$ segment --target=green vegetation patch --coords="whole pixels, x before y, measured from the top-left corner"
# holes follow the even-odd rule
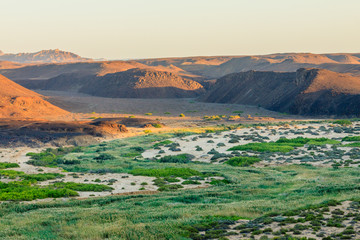
[[[18,177],[25,180],[34,181],[43,181],[50,180],[58,178],[64,177],[64,175],[57,173],[48,173],[30,174],[25,174],[25,173],[21,171],[9,170],[0,170],[0,176],[6,177],[10,179],[14,179]]]
[[[0,182],[0,200],[3,201],[9,200],[16,201],[29,201],[37,199],[66,197],[78,196],[78,193],[70,189],[65,188],[61,189],[55,189],[51,186],[42,187],[36,186],[32,186],[30,181],[19,181],[21,182],[16,182],[4,183]]]
[[[279,152],[286,153],[292,151],[296,147],[301,147],[305,145],[305,144],[312,145],[340,144],[339,143],[341,142],[338,141],[326,138],[306,138],[300,137],[291,139],[284,138],[280,138],[278,141],[274,142],[249,143],[244,145],[235,146],[227,150],[230,151],[238,151],[236,150],[245,151],[250,150],[260,152]]]
[[[25,175],[25,173],[20,171],[10,170],[0,170],[0,176],[5,177],[11,179],[15,179],[16,177],[20,177]]]
[[[21,167],[16,163],[11,163],[4,162],[0,163],[0,169],[12,168],[16,168]]]
[[[347,136],[343,138],[342,141],[360,141],[360,136]]]
[[[186,154],[173,155],[165,156],[159,159],[159,162],[164,163],[187,163],[191,162],[191,160],[195,158],[195,156],[190,154],[188,154],[184,153]]]
[[[243,145],[235,146],[227,150],[230,151],[238,151],[238,150],[242,151],[246,151],[250,150],[258,152],[279,152],[286,153],[291,151],[294,150],[294,147],[287,145],[276,143],[250,143]]]
[[[183,186],[179,184],[167,184],[169,185],[164,185],[158,188],[158,191],[175,191],[181,188],[183,188]]]
[[[357,168],[345,168],[335,169],[324,167],[310,167],[303,165],[274,166],[255,169],[243,168],[237,168],[224,164],[211,164],[203,165],[191,164],[192,168],[201,171],[209,171],[219,172],[232,182],[223,186],[219,184],[204,188],[164,191],[154,194],[147,194],[112,196],[66,201],[56,201],[38,202],[26,204],[8,203],[0,204],[0,236],[4,239],[28,239],[30,234],[33,239],[43,239],[45,235],[57,240],[65,237],[59,229],[67,229],[68,236],[77,239],[180,239],[186,230],[178,226],[192,226],[205,222],[208,216],[219,216],[220,223],[232,219],[234,214],[238,217],[253,220],[271,213],[272,216],[291,211],[312,204],[317,204],[330,199],[341,200],[360,199],[359,186],[360,175]],[[300,217],[305,218],[312,219],[311,213]],[[204,231],[198,231],[198,235],[205,235]],[[273,220],[282,220],[284,215]],[[215,236],[210,231],[206,236]],[[217,230],[221,228],[215,227],[208,230]],[[267,221],[275,218],[268,216]],[[260,229],[265,232],[266,227]],[[250,239],[249,234],[245,239]],[[311,226],[308,220],[307,225]]]
[[[169,140],[165,140],[154,144],[153,148],[154,146],[154,148],[167,145],[173,143],[173,141]]]
[[[228,231],[230,228],[229,226],[236,223],[236,221],[240,219],[240,217],[234,216],[207,216],[202,218],[200,222],[195,224],[187,224],[180,227],[184,230],[183,236],[192,239],[229,239],[225,237],[232,235],[232,232]]]
[[[257,157],[234,157],[224,162],[232,166],[241,167],[245,167],[253,165],[253,164],[261,161],[261,159]]]
[[[64,188],[73,190],[78,191],[87,191],[98,192],[109,191],[113,190],[113,188],[109,186],[100,184],[87,184],[83,183],[65,182],[59,182],[54,184],[54,187],[59,188]]]
[[[25,155],[29,156],[31,160],[30,160],[26,163],[36,166],[54,167],[60,164],[64,163],[61,158],[63,156],[69,153],[80,152],[84,149],[81,147],[71,147],[67,148],[57,148],[55,149],[49,148],[44,151],[37,153],[30,152]]]
[[[341,145],[341,147],[360,147],[360,142],[356,142],[352,143]]]
[[[188,168],[173,168],[153,169],[142,169],[138,168],[140,169],[135,169],[130,171],[129,173],[134,175],[137,176],[141,176],[160,177],[171,177],[169,176],[186,178],[193,176],[202,176],[203,174],[199,171]]]
[[[60,178],[64,177],[64,175],[57,173],[42,173],[38,174],[26,174],[22,176],[23,179],[28,180],[43,181],[50,180],[58,178]]]
[[[284,138],[280,138],[276,143],[286,144],[294,147],[298,147],[302,146],[306,144],[311,145],[316,145],[335,144],[339,144],[340,142],[338,141],[326,138],[308,138],[299,137],[291,139]]]
[[[341,120],[336,120],[331,123],[342,125],[344,126],[348,125],[352,125],[352,121],[345,119],[339,119]]]

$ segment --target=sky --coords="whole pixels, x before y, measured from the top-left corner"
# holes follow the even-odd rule
[[[7,53],[33,52],[45,49],[59,49],[73,52],[85,57],[113,59],[125,59],[192,56],[234,55],[251,55],[290,52],[332,53],[337,52],[360,52],[360,0],[354,0],[30,0],[0,0],[0,50]]]

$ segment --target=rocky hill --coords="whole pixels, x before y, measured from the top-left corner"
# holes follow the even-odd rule
[[[183,78],[173,73],[153,70],[149,69],[131,69],[126,71],[100,76],[94,78],[80,89],[79,91],[85,93],[97,96],[107,97],[128,98],[166,98],[189,97],[194,97],[204,92],[203,86],[195,81]]]
[[[278,54],[243,56],[227,56],[205,57],[166,58],[162,59],[153,59],[139,60],[137,61],[147,65],[156,66],[173,65],[184,70],[208,79],[212,79],[221,77],[231,73],[254,70],[259,71],[291,72],[301,68],[316,68],[327,69],[332,71],[345,73],[346,72],[360,76],[360,54],[345,53],[325,54],[299,53],[278,53]]]
[[[0,76],[0,118],[33,118],[64,115],[68,113],[44,100],[42,96],[19,85],[1,75]]]
[[[56,84],[52,83],[47,85],[49,87],[61,86],[60,90],[74,89],[74,86],[67,86],[77,81],[79,77],[84,77],[103,76],[107,74],[121,72],[136,68],[145,69],[150,69],[156,71],[170,72],[184,78],[195,80],[207,88],[208,85],[206,81],[217,79],[228,74],[253,70],[258,71],[293,72],[300,68],[319,68],[341,73],[348,73],[354,76],[360,76],[360,54],[341,53],[331,54],[289,53],[282,54],[259,55],[249,56],[221,56],[199,57],[168,58],[148,59],[143,59],[127,61],[78,61],[79,57],[69,58],[69,62],[63,62],[67,60],[60,60],[54,63],[32,63],[0,62],[0,74],[1,74],[24,86],[34,89],[33,87],[41,86],[41,81],[45,81],[50,79],[55,78]],[[60,84],[60,79],[67,79],[64,83]],[[4,53],[0,58],[1,62],[1,57],[8,56]],[[53,61],[51,57],[49,62]],[[59,90],[52,88],[51,90]]]
[[[208,102],[246,104],[260,106],[272,110],[283,112],[288,112],[293,114],[312,115],[360,115],[360,78],[352,76],[348,74],[343,74],[321,69],[306,69],[302,68],[295,72],[286,73],[250,71],[246,72],[230,74],[219,79],[209,92],[201,100]]]
[[[9,53],[4,53],[0,50],[0,60],[5,61],[9,61],[21,63],[61,63],[76,62],[91,61],[91,59],[87,58],[83,58],[76,54],[69,52],[64,51],[57,49],[51,50],[53,49],[49,50],[43,50],[38,52],[32,53],[19,53],[15,54]]]

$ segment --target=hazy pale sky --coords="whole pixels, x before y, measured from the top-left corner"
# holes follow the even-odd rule
[[[0,50],[7,52],[28,52],[57,48],[73,52],[86,57],[114,59],[212,55],[243,55],[285,52],[309,52],[318,53],[341,52],[360,52],[360,0],[0,0]]]

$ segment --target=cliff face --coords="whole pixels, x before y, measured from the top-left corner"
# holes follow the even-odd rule
[[[85,93],[97,96],[108,97],[131,98],[166,98],[189,97],[194,97],[204,92],[202,85],[192,80],[185,79],[173,73],[143,69],[130,69],[130,70],[93,78],[92,80],[82,87],[79,91]]]
[[[360,78],[354,77],[349,75],[332,72],[327,70],[313,69],[300,69],[295,73],[257,72],[253,71],[230,74],[219,79],[209,92],[201,100],[209,102],[246,104],[261,106],[268,109],[283,112],[287,112],[295,114],[310,115],[360,115],[359,103],[360,95]]]

